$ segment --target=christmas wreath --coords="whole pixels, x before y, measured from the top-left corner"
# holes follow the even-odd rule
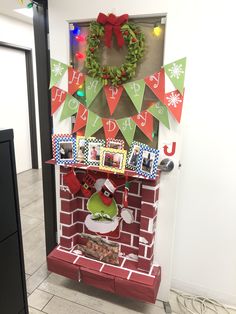
[[[96,21],[90,23],[90,30],[87,39],[88,44],[86,54],[86,60],[85,64],[88,70],[88,74],[95,78],[100,79],[104,85],[112,85],[116,86],[124,83],[134,77],[138,61],[143,57],[144,49],[144,35],[136,24],[128,21],[128,16],[127,14],[117,17],[113,14],[107,15],[100,13]],[[123,64],[120,67],[116,66],[106,65],[102,66],[99,61],[98,51],[103,37],[105,40],[105,45],[110,48],[111,44],[112,32],[114,33],[117,39],[118,46],[121,47],[126,43],[128,48],[128,53]]]

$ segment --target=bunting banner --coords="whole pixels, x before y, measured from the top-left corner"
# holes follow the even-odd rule
[[[176,89],[183,95],[184,91],[185,70],[186,66],[186,58],[183,58],[168,64],[164,66],[164,69],[166,74],[169,78]]]
[[[129,118],[125,118],[117,120],[116,121],[122,134],[124,137],[128,145],[130,146],[133,140],[136,128],[136,124],[135,123],[131,118],[132,117],[127,117]]]
[[[143,101],[143,99],[145,88],[145,83],[143,79],[141,80],[137,80],[129,83],[123,84],[123,86],[125,89],[130,98],[138,112],[140,113]]]
[[[143,111],[143,112],[136,115],[132,117],[133,120],[139,128],[145,135],[146,136],[152,141],[153,139],[153,116],[147,111]]]
[[[86,127],[85,132],[85,137],[87,138],[91,136],[95,133],[103,126],[102,119],[96,114],[91,111],[88,111],[88,115]]]
[[[156,96],[159,99],[164,103],[165,97],[165,74],[164,69],[161,69],[160,71],[153,74],[145,78],[145,82],[152,91]]]
[[[49,89],[50,89],[58,83],[61,79],[65,73],[68,68],[69,67],[65,64],[58,61],[54,59],[51,59],[50,66],[51,71],[49,72],[51,73]]]
[[[149,112],[158,120],[166,127],[169,129],[170,129],[168,113],[167,107],[159,101],[158,101],[148,108],[147,111]]]
[[[88,111],[86,107],[80,103],[79,106],[78,112],[77,113],[75,122],[73,130],[73,133],[77,132],[79,130],[85,126],[87,122],[88,115]]]
[[[119,130],[119,128],[115,120],[102,118],[102,120],[105,136],[106,139],[113,138],[115,138]]]
[[[183,103],[184,94],[182,96],[178,90],[176,90],[165,94],[165,101],[164,103],[168,109],[179,123],[180,123],[182,111]]]
[[[72,116],[72,115],[77,113],[79,104],[79,101],[71,95],[67,93],[66,97],[62,111],[60,118],[60,122],[61,121],[67,118]]]
[[[110,112],[111,116],[113,114],[119,101],[123,91],[123,86],[104,86],[104,90],[106,97],[108,105]]]
[[[65,100],[66,98],[67,92],[55,86],[53,86],[51,90],[51,115],[53,115]]]
[[[86,76],[85,82],[86,98],[86,102],[88,108],[101,90],[103,86],[102,82],[100,80],[92,78],[88,76]]]
[[[84,82],[85,78],[85,75],[83,73],[76,71],[71,67],[69,67],[68,70],[68,94],[69,92],[72,96],[75,93]]]

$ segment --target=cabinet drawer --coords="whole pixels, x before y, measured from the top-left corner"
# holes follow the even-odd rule
[[[13,180],[13,174],[12,163],[11,158],[12,154],[10,146],[10,142],[0,142],[0,241],[17,231],[16,208],[16,201],[14,188],[15,184]]]
[[[0,285],[1,289],[0,298],[0,313],[19,313],[25,306],[24,301],[23,286],[22,281],[25,280],[22,276],[21,269],[21,263],[18,242],[18,236],[16,232],[12,236],[0,243],[0,250],[1,254],[0,263]]]

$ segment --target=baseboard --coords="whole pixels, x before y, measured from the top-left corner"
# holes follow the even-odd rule
[[[194,284],[187,283],[177,279],[172,279],[171,286],[174,289],[176,289],[190,294],[202,296],[214,299],[226,305],[236,307],[236,295],[233,295],[225,293],[219,290],[212,290],[205,287]]]

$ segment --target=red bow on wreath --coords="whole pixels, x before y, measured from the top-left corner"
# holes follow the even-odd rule
[[[117,43],[120,48],[124,45],[124,39],[121,30],[121,25],[128,21],[128,14],[125,14],[117,17],[113,14],[109,14],[107,17],[104,13],[99,13],[97,20],[97,22],[104,25],[105,31],[105,45],[110,48],[111,47],[112,31],[113,31],[117,39]]]

